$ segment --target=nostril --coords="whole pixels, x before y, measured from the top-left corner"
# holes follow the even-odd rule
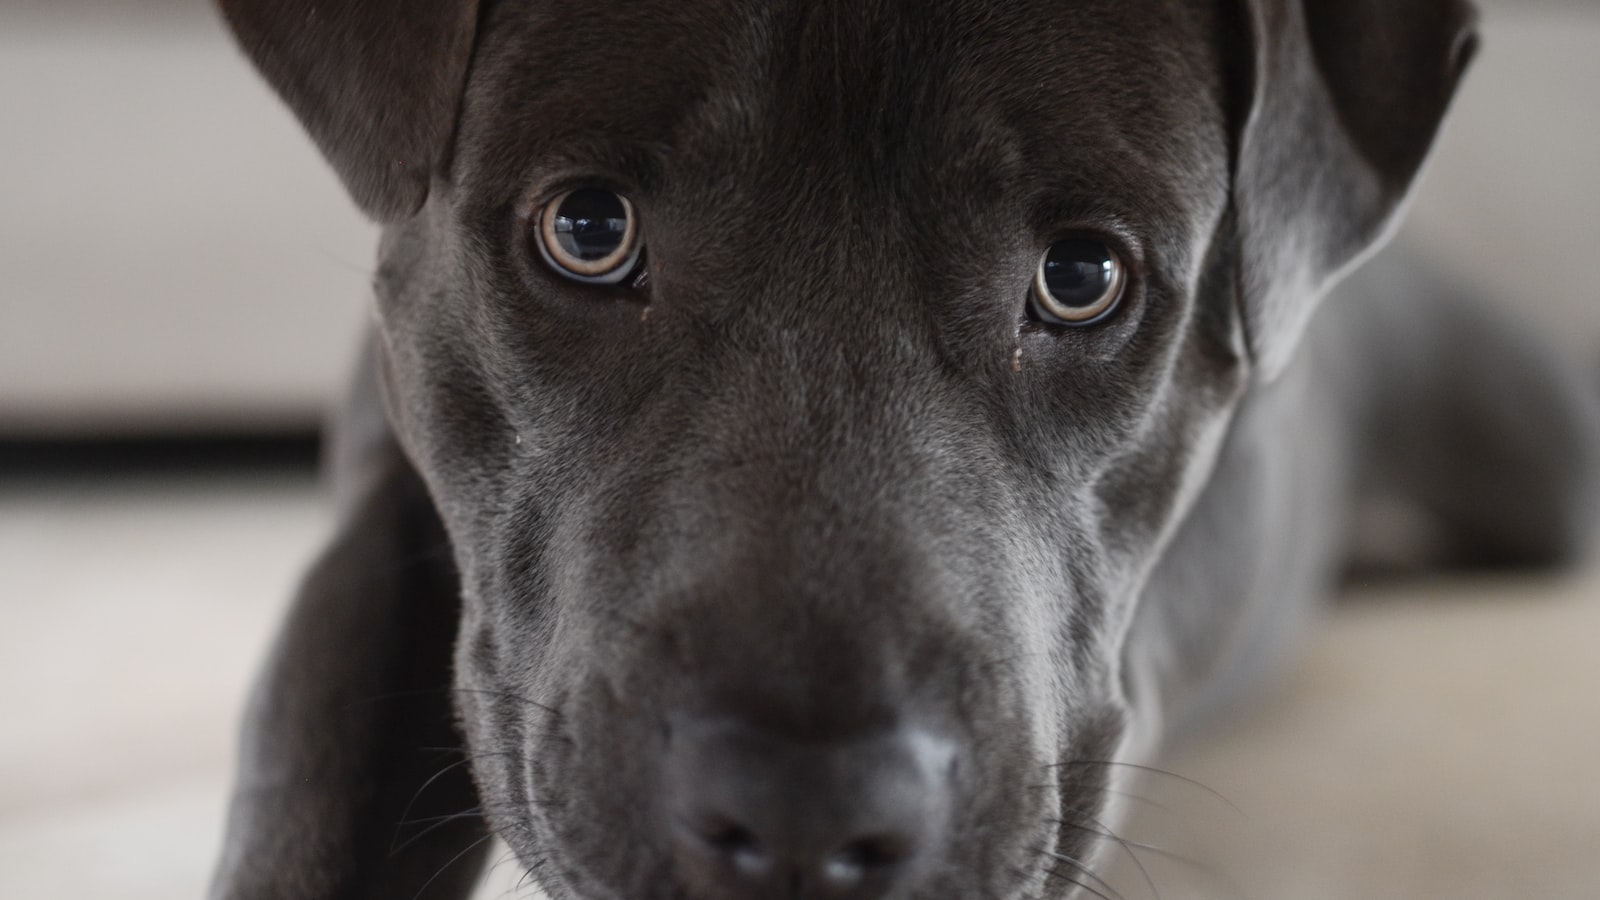
[[[765,875],[771,864],[770,857],[753,831],[742,825],[726,821],[714,821],[694,830],[703,844],[717,856],[725,860],[744,876],[752,878],[759,878]]]
[[[831,854],[826,860],[823,875],[831,885],[838,888],[852,887],[874,874],[897,865],[908,855],[906,842],[900,838],[885,835],[865,838],[853,841]]]
[[[703,835],[708,844],[722,852],[729,853],[750,852],[760,849],[754,834],[749,829],[736,825],[725,825]]]

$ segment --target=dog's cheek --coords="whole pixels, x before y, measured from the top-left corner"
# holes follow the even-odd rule
[[[456,677],[451,689],[471,768],[484,813],[499,834],[514,846],[524,842],[529,831],[528,818],[529,798],[522,772],[526,770],[525,735],[530,724],[518,692],[503,683],[502,641],[479,604],[467,602],[456,650]]]
[[[483,511],[501,508],[515,489],[513,469],[523,450],[505,412],[507,405],[492,376],[500,368],[497,336],[481,312],[486,281],[466,242],[455,238],[445,212],[433,209],[444,200],[433,200],[417,218],[385,229],[375,281],[381,384],[388,415],[406,455],[423,476],[457,546],[482,546],[487,524],[473,519]]]
[[[572,687],[562,707],[568,722],[561,735],[538,738],[533,777],[541,798],[546,857],[559,863],[558,879],[579,895],[659,896],[674,879],[670,850],[663,843],[665,815],[659,802],[663,737],[654,725],[654,716],[617,692],[605,678],[587,678]]]

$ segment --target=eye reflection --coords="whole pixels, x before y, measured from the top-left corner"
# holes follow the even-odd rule
[[[1100,319],[1112,311],[1120,300],[1125,280],[1124,266],[1119,256],[1102,241],[1075,238],[1058,241],[1048,249],[1041,261],[1034,280],[1031,304],[1032,311],[1043,322],[1064,325],[1087,325]]]
[[[559,195],[544,207],[539,216],[537,242],[542,258],[559,273],[581,282],[610,284],[622,282],[633,271],[641,250],[637,220],[630,201],[615,192],[594,188],[583,188]]]

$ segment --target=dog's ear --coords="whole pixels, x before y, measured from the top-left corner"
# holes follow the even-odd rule
[[[1240,301],[1251,354],[1265,378],[1282,371],[1321,295],[1389,235],[1476,46],[1476,10],[1466,0],[1245,0],[1254,68],[1242,82],[1234,189],[1241,264]]]
[[[217,0],[240,44],[299,118],[365,213],[380,221],[394,221],[416,213],[427,197],[431,176],[445,156],[453,131],[476,31],[478,0]]]

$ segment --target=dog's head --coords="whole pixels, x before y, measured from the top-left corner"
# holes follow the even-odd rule
[[[1057,897],[1084,883],[1110,804],[1111,762],[1147,738],[1122,660],[1142,583],[1209,471],[1232,409],[1249,383],[1281,371],[1319,295],[1383,235],[1423,159],[1470,50],[1471,10],[1455,0],[1085,0],[893,2],[343,2],[223,0],[242,42],[291,103],[367,212],[387,224],[376,285],[390,413],[452,536],[466,596],[457,671],[476,776],[495,826],[556,897]]]

